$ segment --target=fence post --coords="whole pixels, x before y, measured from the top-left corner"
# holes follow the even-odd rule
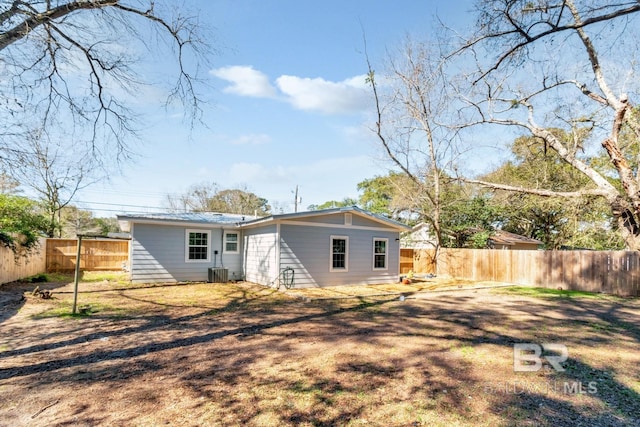
[[[81,246],[82,244],[82,236],[78,235],[76,264],[75,268],[74,289],[74,293],[72,313],[74,315],[76,314],[77,302],[78,286],[80,271]]]

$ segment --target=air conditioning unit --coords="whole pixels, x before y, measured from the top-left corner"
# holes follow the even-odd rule
[[[222,268],[208,268],[208,282],[213,283],[228,283],[228,269]]]

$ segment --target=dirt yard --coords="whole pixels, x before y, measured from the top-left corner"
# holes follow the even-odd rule
[[[70,317],[73,286],[65,282],[40,284],[40,288],[53,290],[53,299],[47,300],[30,295],[36,284],[13,284],[0,286],[0,426],[184,425],[321,426],[433,426],[595,426],[640,425],[640,301],[542,290],[453,288],[449,291],[418,290],[399,294],[392,289],[352,298],[342,296],[333,299],[311,294],[294,296],[248,283],[133,286],[107,280],[81,284],[78,304],[87,314]],[[561,372],[547,365],[537,372],[514,372],[514,343],[558,343],[567,346],[568,356]]]

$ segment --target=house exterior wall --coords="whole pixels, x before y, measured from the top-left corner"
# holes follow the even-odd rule
[[[233,278],[234,273],[238,278],[243,276],[241,255],[242,251],[241,246],[238,254],[225,254],[223,250],[223,234],[220,228],[210,228],[199,226],[183,226],[137,223],[132,226],[131,261],[131,281],[138,283],[171,282],[186,281],[208,281],[208,267],[223,267],[229,269],[229,277]],[[186,261],[186,234],[187,230],[210,232],[209,261]],[[213,254],[214,249],[219,251],[217,256]]]
[[[289,267],[294,268],[294,287],[321,287],[325,286],[388,283],[397,282],[399,275],[399,247],[399,232],[382,230],[379,223],[370,220],[368,226],[377,226],[381,230],[366,230],[345,226],[338,227],[332,226],[305,226],[290,224],[282,224],[280,230],[281,239],[280,244],[280,270]],[[344,236],[348,238],[348,252],[347,271],[331,271],[331,236]],[[373,263],[374,238],[387,238],[388,246],[387,266],[386,270],[374,270]]]
[[[225,230],[221,224],[185,223],[131,222],[131,281],[139,283],[189,281],[207,281],[210,267],[221,267],[229,269],[229,280],[245,280],[264,285],[272,285],[278,278],[280,272],[289,267],[295,269],[295,287],[310,287],[355,284],[368,284],[397,282],[399,275],[400,247],[398,226],[355,212],[331,212],[323,215],[310,215],[275,217],[266,221],[239,227],[229,225],[227,230],[238,234],[238,252],[230,253],[225,250]],[[188,231],[209,232],[208,260],[186,260],[188,251],[187,236]],[[346,270],[332,266],[332,236],[339,236],[348,239]],[[374,268],[374,248],[376,239],[383,239],[386,243],[386,264],[384,268]]]
[[[245,280],[255,283],[265,285],[270,285],[277,277],[278,273],[277,260],[278,262],[277,243],[277,226],[274,224],[266,226],[243,230],[243,248],[244,272]]]

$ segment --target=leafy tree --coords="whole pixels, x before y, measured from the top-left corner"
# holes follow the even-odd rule
[[[119,232],[120,228],[116,218],[95,218],[92,212],[69,205],[65,207],[61,210],[61,218],[60,223],[61,237],[74,238],[79,234],[84,233],[94,233],[102,235],[106,235],[111,232]]]
[[[341,201],[331,200],[332,201],[327,201],[319,205],[311,205],[306,208],[311,211],[335,208],[354,206],[358,206],[358,200],[350,198],[346,198]]]
[[[207,207],[209,211],[251,215],[256,214],[260,216],[268,215],[270,208],[268,204],[268,200],[260,197],[251,192],[240,189],[230,189],[217,192],[209,201]]]
[[[477,3],[478,25],[454,58],[477,67],[465,74],[470,86],[458,85],[461,103],[457,105],[466,125],[499,125],[518,129],[527,133],[539,145],[556,152],[560,159],[588,180],[590,184],[568,190],[531,185],[521,186],[481,180],[468,180],[491,188],[546,197],[558,197],[567,200],[598,197],[604,200],[613,214],[617,228],[629,248],[640,249],[640,179],[638,175],[638,145],[640,141],[640,112],[630,95],[640,91],[636,74],[639,51],[636,44],[639,34],[640,2],[595,2],[588,0],[569,0],[532,2],[528,0],[482,0]],[[566,135],[575,135],[580,126],[588,126],[592,131],[586,139],[564,137],[551,129],[563,129]],[[603,170],[601,163],[592,160],[598,145],[605,151],[608,167]],[[620,185],[610,180],[612,171]]]
[[[411,180],[406,174],[392,171],[385,175],[367,179],[359,183],[357,188],[361,192],[358,203],[362,208],[375,213],[382,214],[397,220],[402,220],[411,222],[416,210],[411,197],[412,191],[415,187]]]
[[[465,190],[459,188],[458,191],[446,195],[453,200],[446,204],[446,208],[443,212],[443,234],[442,245],[446,247],[469,248],[486,248],[488,240],[497,224],[501,223],[502,215],[502,208],[491,202],[490,198],[484,195],[476,195],[469,197],[463,197]]]
[[[393,200],[396,189],[393,184],[393,171],[388,176],[377,176],[358,183],[357,187],[361,194],[359,198],[359,205],[370,212],[392,216],[391,209],[391,204]]]
[[[555,249],[565,246],[594,247],[601,248],[613,243],[615,249],[620,248],[610,226],[613,220],[608,208],[601,199],[591,196],[569,198],[553,197],[541,197],[534,194],[507,192],[497,190],[493,197],[494,203],[504,206],[502,225],[504,230],[541,240],[547,249]],[[554,150],[546,149],[545,143],[536,137],[524,136],[516,139],[511,146],[513,158],[482,178],[486,181],[520,187],[552,189],[556,191],[572,192],[595,187],[588,178],[563,160]],[[588,135],[589,129],[575,129],[574,134],[569,134],[560,128],[548,130],[567,145],[571,139],[579,146]],[[586,233],[592,232],[593,239],[597,236],[605,240],[584,239]]]
[[[194,184],[185,194],[177,195],[167,195],[165,200],[170,211],[213,212],[230,213],[237,214],[252,215],[256,214],[260,216],[267,215],[270,211],[270,207],[267,199],[262,198],[244,189],[237,189],[219,190],[217,184],[213,183]]]
[[[203,53],[209,51],[199,34],[202,28],[197,14],[187,16],[182,5],[173,6],[172,2],[148,0],[83,0],[79,1],[1,0],[0,5],[0,48],[3,78],[0,82],[0,116],[4,122],[0,134],[0,159],[9,163],[19,163],[23,139],[36,128],[52,136],[60,129],[69,130],[75,147],[88,146],[93,155],[99,157],[113,151],[119,156],[129,156],[127,138],[136,133],[136,113],[130,108],[133,97],[138,97],[148,83],[165,90],[167,103],[180,102],[192,122],[199,117],[201,100],[196,90],[199,76],[197,64],[206,59]],[[174,67],[162,67],[163,78],[154,78],[142,56],[149,60],[174,57]],[[171,83],[163,88],[160,80]]]
[[[28,253],[36,248],[38,244],[38,239],[47,229],[48,221],[41,213],[40,207],[36,202],[24,197],[4,194],[0,194],[0,244],[11,249],[16,256],[22,253]]]
[[[93,224],[92,229],[101,234],[102,235],[106,235],[109,233],[116,233],[121,232],[120,226],[116,218],[93,218]]]

